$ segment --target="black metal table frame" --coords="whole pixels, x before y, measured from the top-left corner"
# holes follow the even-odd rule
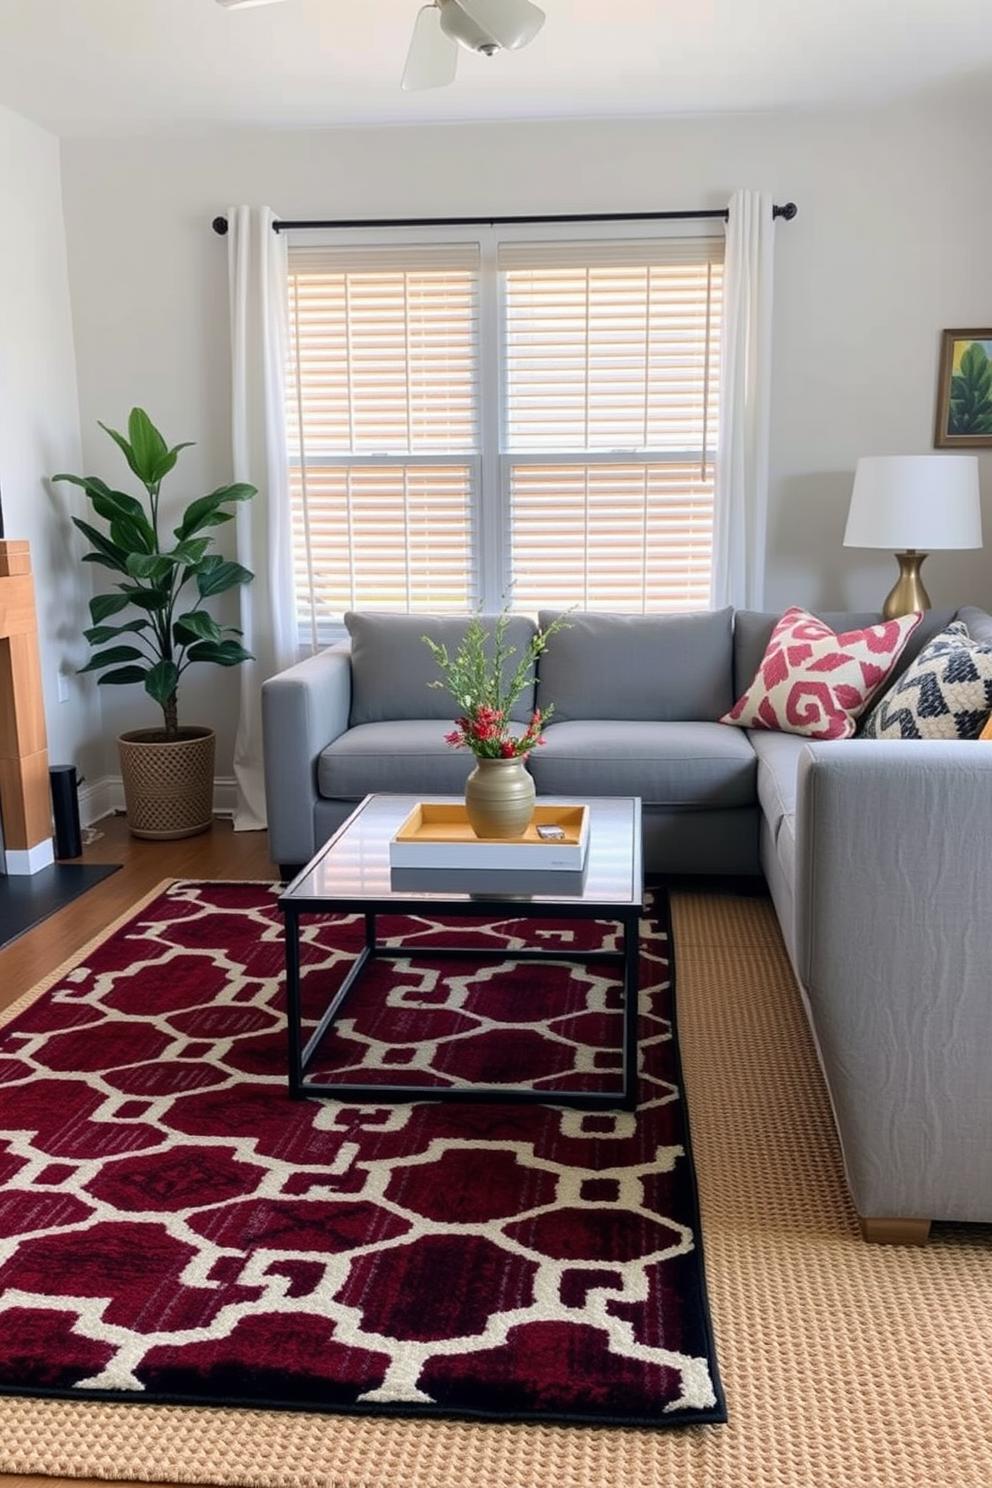
[[[570,918],[618,923],[622,928],[622,948],[581,953],[468,946],[416,948],[380,945],[375,930],[379,915],[423,915],[425,908],[423,897],[407,900],[391,895],[388,906],[370,907],[368,899],[322,901],[284,900],[279,903],[284,915],[290,1095],[295,1099],[310,1096],[332,1097],[344,1101],[378,1104],[432,1100],[540,1104],[591,1109],[635,1109],[637,1101],[640,906],[588,902],[580,905],[557,900],[531,907],[525,900],[514,905],[514,917],[531,921]],[[619,1089],[590,1091],[475,1085],[411,1085],[320,1082],[306,1079],[320,1045],[371,959],[414,959],[418,956],[427,959],[470,957],[585,963],[609,961],[619,963],[623,1004],[623,1025],[621,1082]],[[299,922],[302,914],[334,916],[360,912],[365,918],[365,943],[309,1039],[304,1044],[301,1001]],[[438,901],[430,907],[440,918],[508,916],[507,899],[477,895],[470,900]]]

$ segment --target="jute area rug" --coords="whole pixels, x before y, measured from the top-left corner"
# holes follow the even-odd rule
[[[680,1035],[701,1201],[709,1289],[730,1423],[671,1431],[478,1424],[0,1399],[0,1468],[7,1473],[199,1484],[239,1484],[294,1488],[663,1488],[926,1488],[982,1488],[992,1477],[992,1229],[938,1225],[927,1249],[868,1247],[861,1242],[844,1185],[827,1100],[772,910],[766,900],[680,892],[672,904]]]

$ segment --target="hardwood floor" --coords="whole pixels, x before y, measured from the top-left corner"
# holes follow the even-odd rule
[[[82,857],[76,861],[87,863],[121,863],[121,869],[0,951],[0,1007],[4,1007],[65,962],[72,954],[166,878],[190,878],[276,881],[279,870],[269,860],[266,832],[235,833],[229,822],[217,819],[209,833],[176,842],[146,842],[131,837],[122,816],[104,819],[86,832]],[[97,1488],[96,1480],[69,1479],[0,1474],[0,1488]],[[135,1429],[141,1429],[136,1414]]]
[[[278,868],[269,861],[266,832],[234,832],[229,821],[216,819],[210,832],[173,842],[143,841],[130,836],[123,816],[103,819],[85,833],[83,855],[76,861],[88,864],[121,863],[119,870],[0,951],[0,1009],[32,987],[166,878],[257,880],[278,880]]]

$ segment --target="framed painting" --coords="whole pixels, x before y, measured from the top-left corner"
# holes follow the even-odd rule
[[[936,422],[934,448],[992,448],[992,329],[951,329],[942,332],[938,380]]]

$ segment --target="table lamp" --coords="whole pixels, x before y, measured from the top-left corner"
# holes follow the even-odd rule
[[[980,548],[982,543],[978,461],[975,455],[928,454],[862,457],[858,459],[844,539],[844,546],[893,550],[899,566],[899,577],[883,604],[882,615],[887,620],[930,607],[931,602],[919,573],[926,555],[932,550]]]

